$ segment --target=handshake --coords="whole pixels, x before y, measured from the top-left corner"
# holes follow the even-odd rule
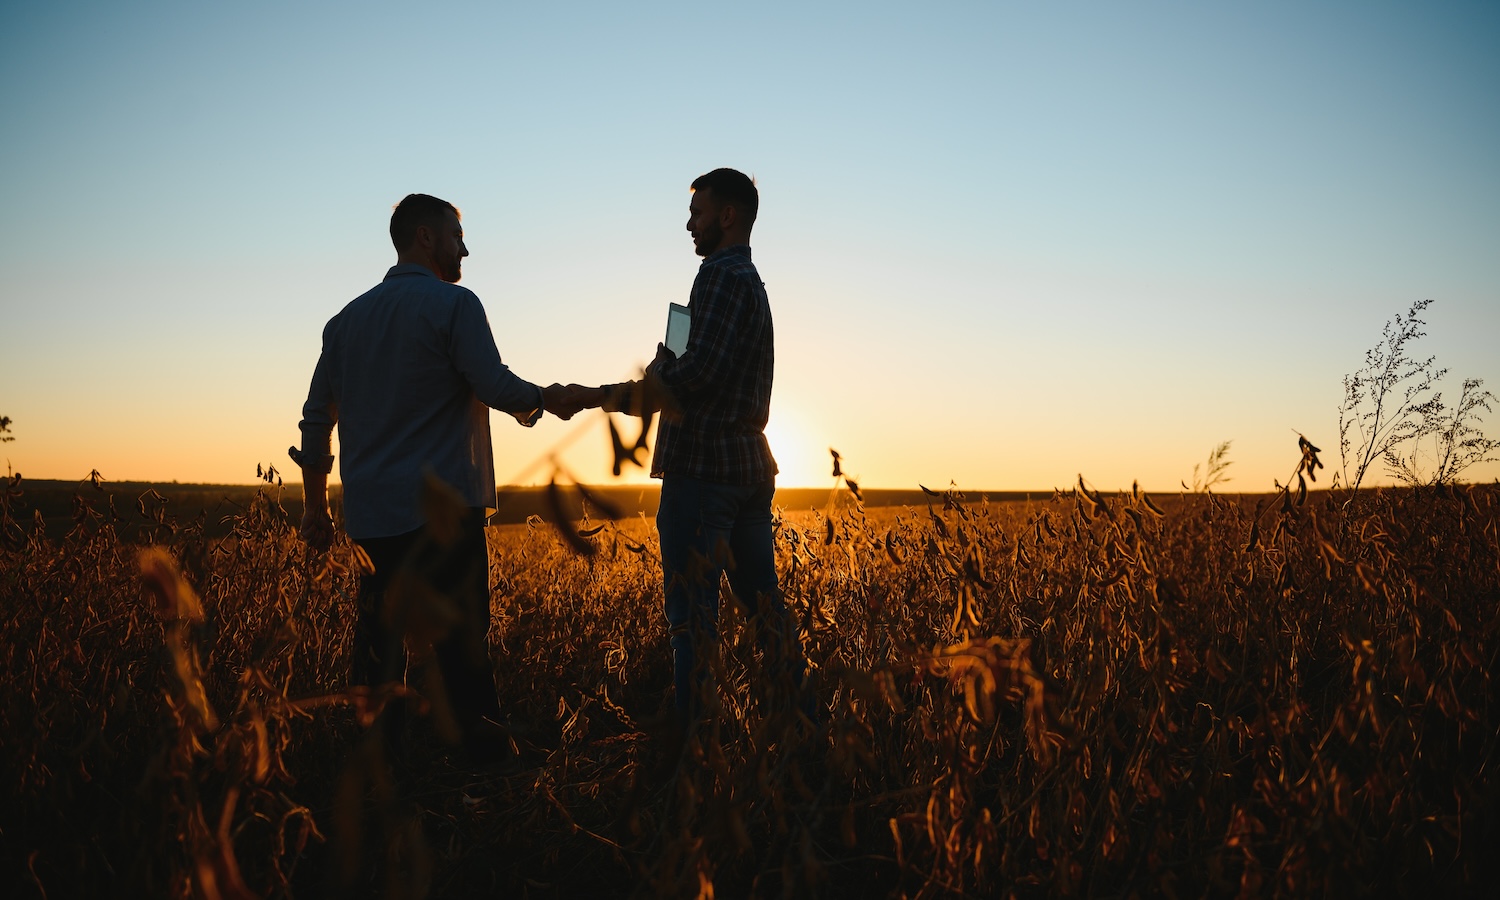
[[[555,383],[542,389],[543,399],[543,406],[546,412],[565,420],[570,419],[583,409],[599,408],[604,403],[605,387],[588,387],[576,384],[563,385]]]
[[[584,409],[601,408],[608,412],[619,412],[644,418],[660,411],[673,417],[680,409],[672,392],[660,380],[657,370],[662,361],[673,357],[670,350],[659,346],[657,358],[645,371],[640,380],[592,387],[575,384],[564,385],[555,383],[542,389],[544,410],[566,421]]]

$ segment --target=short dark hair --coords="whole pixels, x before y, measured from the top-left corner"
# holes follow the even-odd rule
[[[735,207],[745,218],[747,226],[753,224],[758,212],[758,190],[753,179],[736,170],[728,168],[719,168],[700,176],[691,183],[692,191],[706,191],[718,202]]]
[[[407,250],[414,243],[418,227],[425,225],[436,227],[441,225],[446,215],[450,211],[461,218],[459,211],[453,204],[430,195],[413,193],[408,195],[394,207],[390,223],[390,236],[398,253]]]

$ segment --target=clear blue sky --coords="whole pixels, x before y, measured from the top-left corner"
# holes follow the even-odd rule
[[[723,164],[755,174],[763,195],[755,252],[777,316],[778,370],[772,433],[786,485],[827,483],[826,447],[836,446],[869,487],[1051,488],[1083,474],[1099,487],[1175,488],[1221,439],[1234,439],[1231,489],[1263,490],[1292,471],[1301,430],[1337,465],[1336,411],[1342,384],[1392,315],[1429,296],[1429,336],[1416,348],[1450,367],[1450,394],[1467,375],[1500,389],[1500,8],[1496,3],[647,4],[57,4],[7,4],[0,15],[0,412],[16,420],[5,457],[28,477],[247,481],[260,461],[284,467],[325,320],[381,277],[394,258],[385,232],[390,206],[411,190],[438,194],[463,208],[470,252],[463,281],[484,299],[503,357],[524,377],[542,383],[619,381],[651,356],[669,301],[684,302],[697,262],[683,226],[691,178]],[[606,481],[599,417],[522,429],[496,417],[497,477],[511,481],[570,437],[566,461],[583,480]]]

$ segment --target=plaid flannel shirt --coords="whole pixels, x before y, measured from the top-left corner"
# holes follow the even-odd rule
[[[682,414],[676,421],[662,420],[653,458],[652,476],[678,474],[728,484],[753,484],[772,478],[778,470],[764,434],[769,412],[774,366],[773,325],[768,299],[762,282],[752,262],[750,246],[738,245],[720,249],[705,258],[695,279],[688,304],[692,318],[687,347],[679,358],[662,363],[656,370],[661,382],[673,392]]]

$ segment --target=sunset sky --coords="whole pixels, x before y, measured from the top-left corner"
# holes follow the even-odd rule
[[[386,230],[391,206],[409,191],[437,194],[462,208],[470,253],[463,282],[483,299],[503,358],[535,383],[620,381],[650,359],[672,301],[685,302],[698,262],[684,227],[691,179],[721,165],[755,175],[763,200],[753,248],[776,315],[777,377],[770,433],[785,486],[829,484],[828,446],[871,488],[1049,489],[1085,476],[1097,488],[1176,489],[1219,441],[1233,440],[1230,490],[1264,491],[1294,470],[1300,430],[1337,469],[1340,386],[1393,315],[1428,297],[1428,335],[1413,349],[1449,368],[1446,397],[1468,376],[1500,384],[1500,4],[1484,3],[862,3],[717,4],[9,3],[0,12],[0,404],[17,440],[0,446],[11,467],[30,478],[247,482],[260,462],[285,468],[325,322],[394,263]],[[609,482],[602,412],[526,430],[494,417],[498,481],[545,481],[554,449],[581,481]],[[1500,478],[1500,463],[1469,474],[1471,481]]]

